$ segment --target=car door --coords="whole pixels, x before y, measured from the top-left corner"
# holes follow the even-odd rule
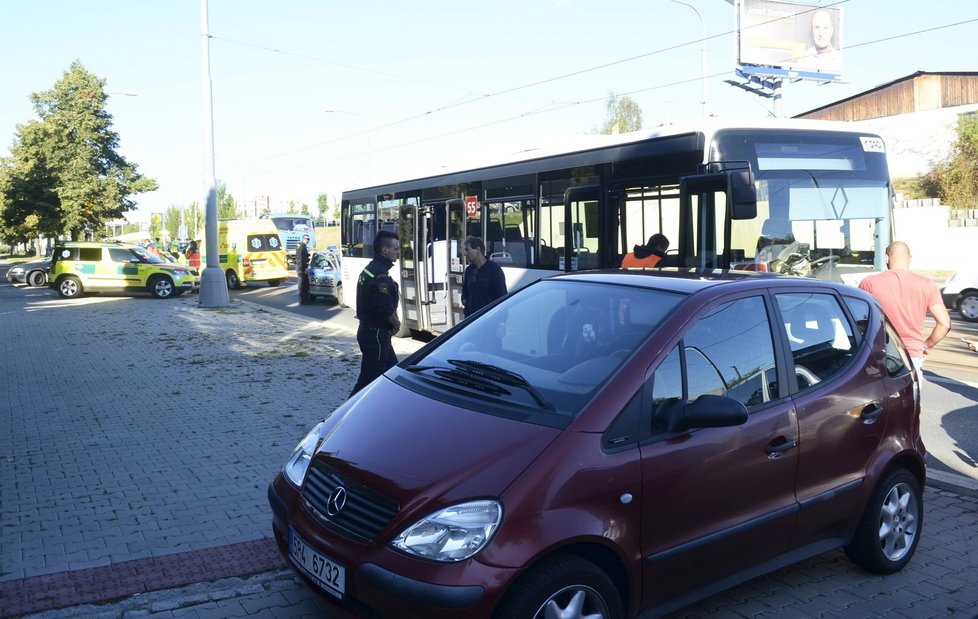
[[[867,472],[867,466],[879,445],[887,425],[884,370],[873,357],[864,337],[858,337],[840,299],[830,292],[799,291],[775,294],[784,331],[791,349],[793,372],[797,385],[793,398],[798,418],[800,437],[797,495],[799,506],[799,545],[837,538],[845,543],[845,526],[857,505]]]
[[[772,336],[773,310],[769,297],[759,294],[726,301],[707,309],[691,324],[667,358],[654,371],[650,380],[651,437],[641,446],[643,479],[642,545],[645,559],[643,578],[646,604],[658,604],[696,588],[713,586],[728,574],[736,573],[784,552],[793,536],[797,508],[793,489],[798,463],[797,449],[798,431],[792,400],[782,390],[786,379],[783,355]],[[741,401],[749,411],[746,423],[731,427],[697,429],[670,434],[667,419],[676,408],[705,394],[721,395]]]

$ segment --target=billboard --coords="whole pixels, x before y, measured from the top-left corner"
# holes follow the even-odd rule
[[[837,79],[843,67],[842,43],[843,39],[842,9],[771,0],[740,0],[738,18],[738,63],[746,65],[755,65],[800,71],[817,76],[822,75],[831,79]]]

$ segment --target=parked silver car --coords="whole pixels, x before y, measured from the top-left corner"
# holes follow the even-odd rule
[[[51,261],[51,256],[42,259],[14,265],[9,268],[6,274],[7,280],[11,283],[25,283],[33,287],[42,287],[47,285],[48,279],[48,274]]]

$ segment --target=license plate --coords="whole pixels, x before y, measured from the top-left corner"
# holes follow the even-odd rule
[[[303,572],[321,586],[326,591],[337,597],[342,598],[345,591],[345,567],[331,559],[316,551],[304,540],[290,528],[289,533],[289,557]]]

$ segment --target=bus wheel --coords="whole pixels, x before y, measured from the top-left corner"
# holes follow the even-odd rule
[[[150,279],[148,287],[153,296],[160,299],[168,298],[174,295],[175,288],[172,281],[167,276],[156,276]]]
[[[278,279],[273,279],[271,280],[267,280],[268,286],[271,287],[276,287],[280,285],[282,280]]]
[[[241,285],[240,281],[236,273],[233,269],[229,269],[226,274],[227,285],[229,289],[238,289]]]

